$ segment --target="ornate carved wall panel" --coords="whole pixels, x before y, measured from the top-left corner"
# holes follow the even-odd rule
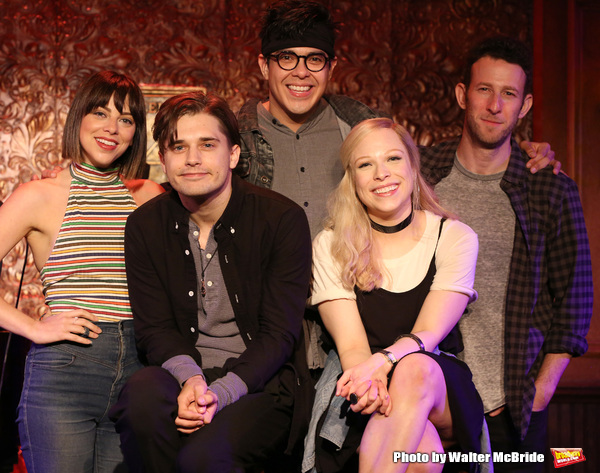
[[[225,97],[236,112],[248,97],[266,97],[267,91],[256,62],[259,49],[258,18],[269,2],[246,0],[147,0],[143,2],[104,0],[0,0],[0,199],[5,200],[17,185],[61,161],[61,132],[70,101],[82,80],[93,72],[109,69],[125,72],[141,83],[202,86]],[[331,86],[331,92],[346,94],[389,114],[410,129],[418,141],[427,144],[456,134],[460,128],[460,112],[454,101],[454,86],[460,76],[460,67],[469,44],[483,37],[500,32],[531,41],[533,0],[326,0],[339,23],[339,37],[336,49],[339,61]],[[10,302],[16,290],[25,248],[21,242],[5,259],[0,286],[0,296]],[[30,263],[25,274],[24,296],[21,306],[32,315],[38,311],[43,300],[35,269]],[[527,136],[532,125],[529,119],[518,132]]]

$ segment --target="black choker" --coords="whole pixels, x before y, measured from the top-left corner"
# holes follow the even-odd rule
[[[412,221],[414,213],[412,209],[408,217],[398,224],[393,226],[384,226],[379,224],[375,222],[369,218],[370,224],[373,229],[378,232],[390,234],[399,232],[409,226]]]

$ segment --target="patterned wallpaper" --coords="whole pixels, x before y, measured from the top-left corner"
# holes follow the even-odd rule
[[[268,1],[248,0],[44,0],[0,0],[0,199],[5,200],[16,187],[44,169],[60,164],[61,132],[71,99],[82,80],[93,72],[109,69],[127,73],[140,83],[200,86],[225,97],[236,112],[248,97],[266,97],[267,91],[256,62],[259,49],[258,20]],[[332,93],[346,94],[391,115],[410,130],[418,143],[429,144],[457,134],[461,126],[461,115],[454,98],[454,89],[466,51],[474,41],[500,32],[531,42],[533,0],[326,0],[340,25],[336,50],[339,60],[330,89]],[[24,247],[22,242],[5,258],[0,285],[0,297],[13,304],[23,263]],[[35,268],[29,258],[20,308],[33,315],[39,312],[43,299]],[[518,129],[521,136],[530,136],[531,117]]]

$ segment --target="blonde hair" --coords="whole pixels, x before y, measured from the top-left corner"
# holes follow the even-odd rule
[[[390,129],[396,133],[407,150],[410,167],[414,175],[412,198],[413,211],[427,210],[447,218],[453,216],[439,204],[431,186],[426,182],[420,172],[420,157],[417,147],[406,129],[387,118],[374,118],[362,122],[354,127],[343,143],[340,152],[340,157],[344,170],[344,175],[340,183],[330,197],[328,204],[329,216],[325,226],[335,232],[331,249],[333,257],[342,270],[342,282],[348,290],[357,286],[360,290],[368,292],[381,287],[385,271],[373,240],[373,234],[366,208],[357,195],[355,183],[355,173],[352,163],[353,154],[357,147],[375,131],[382,129]]]

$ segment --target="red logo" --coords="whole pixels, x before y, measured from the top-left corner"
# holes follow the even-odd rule
[[[586,459],[583,453],[582,448],[550,448],[551,452],[554,458],[554,464],[555,468],[558,468],[585,461]]]

